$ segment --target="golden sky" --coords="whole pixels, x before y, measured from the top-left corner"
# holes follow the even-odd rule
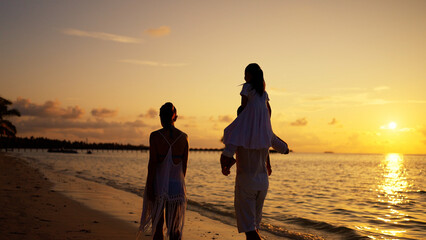
[[[23,117],[11,119],[18,128],[18,136],[40,136],[63,139],[140,144],[148,144],[149,132],[159,128],[158,110],[165,101],[172,101],[177,108],[179,117],[175,126],[188,133],[191,147],[222,147],[220,140],[223,130],[236,116],[245,66],[254,61],[263,68],[272,111],[272,121],[274,132],[286,141],[295,152],[313,152],[382,153],[393,152],[419,154],[426,154],[426,0],[397,1],[280,1],[103,1],[1,1],[0,9],[0,95],[14,102],[13,106],[22,112]]]

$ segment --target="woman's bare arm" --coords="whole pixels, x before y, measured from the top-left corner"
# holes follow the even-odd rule
[[[189,152],[189,145],[188,140],[186,135],[185,137],[185,147],[182,162],[183,160],[182,164],[184,176],[186,176],[187,165]]]
[[[148,170],[146,188],[148,199],[153,200],[155,199],[153,185],[156,173],[157,157],[157,150],[156,146],[154,133],[151,133],[150,138],[150,144],[149,157]]]

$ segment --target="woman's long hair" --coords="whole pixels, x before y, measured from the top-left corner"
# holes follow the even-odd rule
[[[265,83],[263,75],[263,72],[259,65],[255,63],[251,63],[245,68],[245,72],[250,74],[252,77],[251,81],[250,82],[251,85],[260,96],[262,96],[265,91]]]

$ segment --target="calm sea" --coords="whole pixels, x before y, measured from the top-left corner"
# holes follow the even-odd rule
[[[311,154],[294,153],[287,155],[271,154],[271,163],[273,168],[268,195],[264,206],[263,229],[279,236],[285,236],[296,239],[310,239],[309,236],[320,236],[325,239],[426,239],[426,156],[393,154],[379,155],[351,154]],[[60,173],[72,175],[141,195],[146,180],[148,152],[95,152],[90,155],[84,153],[68,154],[28,151],[24,152],[20,151],[19,155],[36,163],[39,167],[48,168]],[[188,208],[230,224],[234,224],[233,196],[235,172],[235,166],[230,176],[226,177],[221,174],[219,163],[220,152],[190,152],[190,156],[186,180],[189,202]]]

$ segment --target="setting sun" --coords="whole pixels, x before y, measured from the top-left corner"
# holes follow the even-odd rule
[[[394,130],[392,129],[396,129],[397,125],[395,122],[391,122],[388,124],[388,128]]]

